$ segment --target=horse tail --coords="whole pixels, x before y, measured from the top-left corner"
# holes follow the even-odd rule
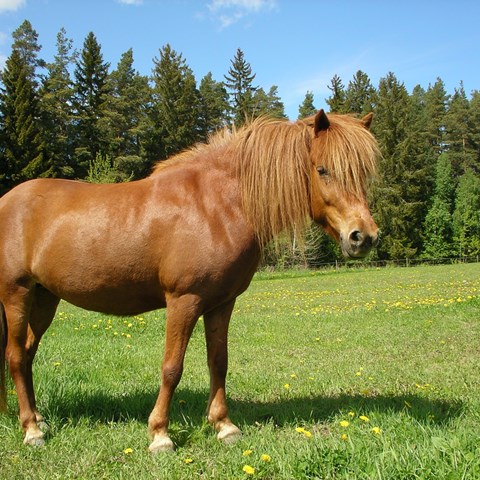
[[[6,378],[6,355],[7,333],[7,328],[5,311],[2,303],[0,301],[0,412],[8,410],[7,409]]]

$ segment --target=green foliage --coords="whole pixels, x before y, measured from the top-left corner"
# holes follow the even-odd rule
[[[467,170],[467,172],[461,177],[459,181],[456,199],[455,208],[453,215],[454,236],[458,246],[460,255],[476,255],[480,254],[480,177],[471,170]]]
[[[153,79],[154,83],[153,90],[153,104],[151,121],[154,129],[161,141],[157,147],[157,159],[165,159],[173,154],[178,152],[193,144],[199,139],[198,122],[200,103],[199,95],[193,73],[186,63],[185,58],[167,45],[160,50],[160,58],[154,58]]]
[[[344,112],[346,110],[345,103],[346,94],[345,92],[345,88],[340,77],[335,74],[331,81],[331,85],[328,85],[329,90],[331,90],[332,94],[329,98],[326,99],[326,102],[329,106],[331,112],[340,113]]]
[[[72,109],[74,94],[70,72],[70,68],[76,58],[76,52],[72,52],[73,41],[67,38],[65,29],[61,29],[57,36],[57,52],[52,63],[46,64],[47,74],[43,79],[39,95],[41,103],[41,114],[44,136],[46,143],[46,154],[52,167],[53,175],[73,178],[75,170],[73,164],[74,113]]]
[[[428,212],[425,219],[424,230],[424,256],[432,258],[437,258],[448,257],[456,254],[453,242],[453,206],[455,191],[452,166],[450,161],[449,154],[443,153],[438,157],[436,169],[435,192],[433,203]]]
[[[227,122],[229,106],[228,101],[228,95],[225,87],[223,83],[214,80],[211,71],[206,76],[202,78],[199,88],[200,102],[200,133],[202,140],[206,141],[209,134],[225,126]]]
[[[234,57],[231,61],[231,65],[225,78],[225,85],[230,92],[231,100],[231,107],[233,119],[236,125],[242,125],[245,121],[254,117],[255,103],[253,99],[258,87],[253,86],[252,82],[255,78],[256,74],[252,73],[252,69],[250,65],[245,59],[244,53],[239,47]]]
[[[0,92],[1,133],[3,164],[0,175],[0,194],[4,192],[23,181],[41,176],[49,176],[51,171],[44,161],[45,146],[42,137],[42,133],[36,120],[39,115],[38,100],[34,84],[31,78],[29,66],[17,50],[13,50],[11,56],[7,59],[2,79],[4,85]]]
[[[298,119],[301,119],[314,115],[317,111],[314,105],[314,97],[313,92],[309,91],[307,91],[304,100],[300,106],[299,107],[299,112]]]
[[[151,101],[151,93],[147,77],[141,75],[133,68],[133,52],[131,48],[122,55],[117,67],[108,77],[108,93],[105,108],[105,115],[99,121],[100,128],[104,132],[108,142],[106,149],[117,169],[117,175],[123,178],[141,178],[148,174],[150,164],[144,155],[146,139],[149,126],[149,120],[145,108]]]
[[[85,39],[82,50],[76,62],[74,73],[75,80],[74,87],[74,111],[76,118],[76,136],[74,142],[75,147],[74,158],[74,164],[75,174],[82,178],[86,175],[89,163],[99,154],[107,154],[107,141],[106,134],[103,130],[101,120],[105,115],[105,109],[108,93],[108,75],[109,63],[104,61],[101,46],[91,31]]]

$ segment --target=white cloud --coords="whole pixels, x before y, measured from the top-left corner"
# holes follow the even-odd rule
[[[14,11],[21,7],[25,4],[26,0],[0,0],[0,13],[2,13],[6,11]]]
[[[250,14],[258,13],[262,11],[266,11],[274,9],[277,4],[277,0],[212,0],[207,5],[207,7],[214,19],[219,22],[221,29],[226,28],[233,24],[238,22],[242,19]]]

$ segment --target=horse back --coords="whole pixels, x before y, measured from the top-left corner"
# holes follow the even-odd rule
[[[183,170],[177,174],[172,170],[164,175],[135,182],[111,185],[96,185],[66,180],[40,179],[24,183],[0,199],[0,283],[27,282],[40,284],[59,297],[84,308],[118,314],[131,314],[165,306],[166,295],[192,293],[202,297],[207,305],[213,305],[226,296],[236,296],[247,287],[258,260],[258,253],[247,225],[242,215],[234,185],[228,185],[231,181],[214,172],[207,177]]]

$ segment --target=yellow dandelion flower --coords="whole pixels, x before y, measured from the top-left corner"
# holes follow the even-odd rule
[[[188,464],[193,463],[193,459],[191,458],[185,458],[184,461],[185,464]]]
[[[133,453],[133,449],[131,448],[126,448],[124,451],[124,453],[128,455],[128,454],[132,454]]]
[[[347,441],[348,440],[348,436],[347,434],[343,434],[342,433],[341,438],[343,441]]]
[[[252,450],[248,449],[249,450],[245,450],[243,453],[243,456],[248,456],[252,454],[253,452]]]
[[[271,457],[267,454],[262,454],[260,458],[261,460],[265,462],[269,462],[271,461]]]
[[[349,426],[349,422],[347,420],[343,420],[339,422],[340,426],[345,428]]]
[[[252,466],[248,465],[244,465],[242,469],[247,475],[254,475],[255,471],[255,470]]]
[[[370,431],[376,435],[380,435],[382,432],[382,430],[378,427],[373,427]]]
[[[356,415],[355,414],[353,411],[349,411],[351,412],[348,412],[348,416],[351,418],[352,418]]]
[[[364,415],[360,415],[362,416],[359,416],[359,419],[367,423],[368,422],[370,421],[368,417]]]
[[[289,388],[290,390],[290,384],[286,383],[288,384],[284,384],[284,388],[288,390]]]

